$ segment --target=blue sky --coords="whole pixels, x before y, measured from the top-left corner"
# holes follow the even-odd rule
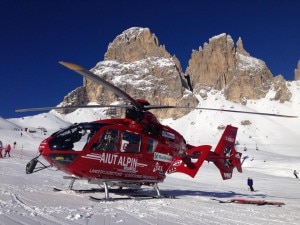
[[[0,85],[0,116],[6,118],[12,118],[30,115],[38,113],[15,113],[14,109],[35,107],[54,106],[60,103],[69,92],[82,85],[82,78],[57,63],[61,60],[77,63],[89,69],[93,67],[98,61],[102,61],[108,45],[118,35],[130,27],[148,27],[158,37],[160,44],[164,44],[171,55],[176,55],[179,59],[184,70],[186,69],[192,50],[198,48],[211,37],[223,33],[230,34],[235,43],[240,36],[245,48],[251,55],[264,61],[274,75],[283,74],[288,81],[294,79],[294,71],[300,58],[300,32],[299,28],[300,18],[300,0],[234,0],[230,1],[218,0],[187,0],[183,1],[155,0],[150,1],[132,0],[119,0],[109,1],[85,0],[0,0]]]

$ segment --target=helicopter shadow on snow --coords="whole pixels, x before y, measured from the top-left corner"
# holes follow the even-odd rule
[[[244,197],[256,197],[265,198],[266,196],[265,194],[252,192],[248,194],[246,193],[241,193],[232,191],[226,192],[205,191],[194,190],[165,190],[161,191],[162,195],[169,195],[174,196],[178,198],[186,196],[197,196],[201,197],[218,198],[225,198]]]

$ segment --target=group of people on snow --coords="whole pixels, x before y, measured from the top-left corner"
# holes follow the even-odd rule
[[[8,154],[8,157],[10,157],[11,145],[9,144],[8,143],[4,149],[4,147],[2,141],[0,141],[0,158],[6,157]],[[2,152],[2,151],[5,150],[4,152],[4,156]],[[15,141],[14,145],[14,147],[16,143]]]

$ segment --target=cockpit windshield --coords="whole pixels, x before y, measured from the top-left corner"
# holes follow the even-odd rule
[[[94,123],[80,123],[78,124],[74,124],[69,127],[57,132],[52,135],[53,139],[49,142],[50,149],[53,150],[72,150],[79,151],[83,150],[84,147],[92,137],[99,129],[108,124]]]

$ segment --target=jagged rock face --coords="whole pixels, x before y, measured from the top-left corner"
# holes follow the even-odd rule
[[[186,73],[190,75],[194,90],[197,91],[206,86],[212,87],[215,89],[220,90],[225,87],[227,82],[225,78],[224,73],[228,74],[227,72],[228,68],[235,68],[234,53],[234,46],[233,42],[227,41],[226,35],[223,35],[218,38],[211,39],[209,44],[205,43],[203,49],[200,46],[199,51],[193,50],[191,58],[189,61],[189,65],[186,71]]]
[[[239,36],[239,38],[236,44],[236,52],[242,55],[246,56],[250,56],[250,54],[245,50],[243,46],[242,40]]]
[[[197,99],[193,96],[191,92],[185,90],[182,86],[180,72],[179,74],[174,61],[171,59],[151,57],[146,59],[124,64],[116,61],[108,61],[100,62],[93,68],[92,72],[98,75],[121,89],[134,98],[147,99],[151,104],[164,105],[174,105],[195,107],[198,103]],[[86,80],[85,85],[87,91],[88,99],[102,104],[110,103],[119,100],[112,92],[93,82]],[[159,118],[175,117],[176,118],[188,113],[183,110],[156,110],[155,113]]]
[[[230,35],[222,34],[209,39],[209,43],[205,43],[199,50],[193,50],[186,73],[190,76],[194,93],[187,90],[188,88],[184,78],[179,60],[175,56],[171,56],[166,50],[165,46],[159,44],[158,38],[147,28],[142,28],[134,27],[124,31],[113,40],[109,45],[103,61],[98,63],[91,71],[120,88],[134,98],[144,99],[148,100],[151,104],[164,105],[172,105],[196,107],[198,102],[194,94],[200,95],[205,100],[207,97],[207,92],[213,89],[223,91],[227,100],[233,101],[239,103],[246,104],[248,99],[258,99],[266,96],[269,90],[273,90],[277,94],[270,100],[277,100],[281,102],[290,100],[291,95],[282,76],[274,77],[264,62],[251,56],[244,48],[241,38],[237,40],[236,47]],[[110,104],[116,101],[120,101],[115,94],[99,85],[89,80],[84,79],[84,86],[76,89],[67,96],[66,96],[61,106],[68,105],[72,106],[86,104],[90,102],[96,102],[100,104]],[[154,112],[159,118],[180,117],[188,112],[187,110],[157,110]],[[295,79],[300,79],[300,61],[298,67],[295,71]],[[65,114],[71,110],[65,110]]]
[[[75,90],[71,92],[66,96],[65,96],[63,101],[59,106],[65,107],[66,106],[77,106],[82,105],[88,102],[89,102],[88,96],[87,95],[86,88],[83,86],[76,88]],[[63,109],[65,110],[58,110],[58,111],[66,114],[71,112],[75,110],[67,109]]]
[[[157,38],[151,33],[149,29],[139,28],[131,28],[116,37],[114,41],[110,43],[104,61],[98,63],[91,71],[98,75],[121,89],[134,98],[145,99],[152,104],[163,105],[174,105],[196,107],[198,103],[197,98],[190,92],[183,89],[180,63],[176,57],[173,57],[166,51],[164,46],[160,46]],[[85,103],[92,102],[96,102],[100,104],[108,104],[120,100],[109,90],[104,89],[101,85],[95,83],[87,79],[84,79],[84,89],[86,94]],[[170,110],[157,110],[153,112],[160,118],[166,118],[170,117],[177,118],[189,112],[185,110]],[[75,103],[68,101],[72,97],[68,97],[63,101],[67,100],[66,104],[71,104]],[[77,92],[78,95],[82,93]]]
[[[225,90],[225,96],[230,100],[243,103],[248,99],[256,99],[263,98],[271,87],[272,83],[273,76],[263,61],[250,56],[243,55],[236,52],[235,58],[237,63],[236,68],[234,72],[236,76],[234,80],[228,81],[231,82]]]
[[[280,101],[282,103],[291,99],[292,95],[288,88],[287,89],[286,81],[282,75],[277,75],[279,76],[274,77],[273,82],[273,88],[275,92],[275,95],[273,99],[270,100]]]
[[[297,66],[297,67],[294,72],[294,76],[295,80],[300,80],[300,61],[299,59]]]
[[[121,63],[129,63],[140,60],[145,59],[149,57],[172,58],[180,71],[181,71],[181,66],[179,60],[175,56],[171,57],[170,53],[166,49],[164,45],[159,45],[159,39],[147,28],[133,27],[126,30],[116,37],[113,42],[109,44],[107,52],[105,53],[104,60],[113,60],[117,61]]]
[[[264,97],[268,91],[272,86],[273,78],[272,74],[263,61],[250,56],[250,54],[244,49],[241,37],[237,42],[237,47],[234,46],[234,43],[230,35],[222,34],[209,39],[209,43],[204,44],[203,48],[200,47],[198,51],[193,51],[188,67],[186,71],[191,77],[195,92],[199,93],[201,89],[210,89],[223,90],[225,96],[228,100],[240,103],[246,103],[247,99],[258,99]]]

